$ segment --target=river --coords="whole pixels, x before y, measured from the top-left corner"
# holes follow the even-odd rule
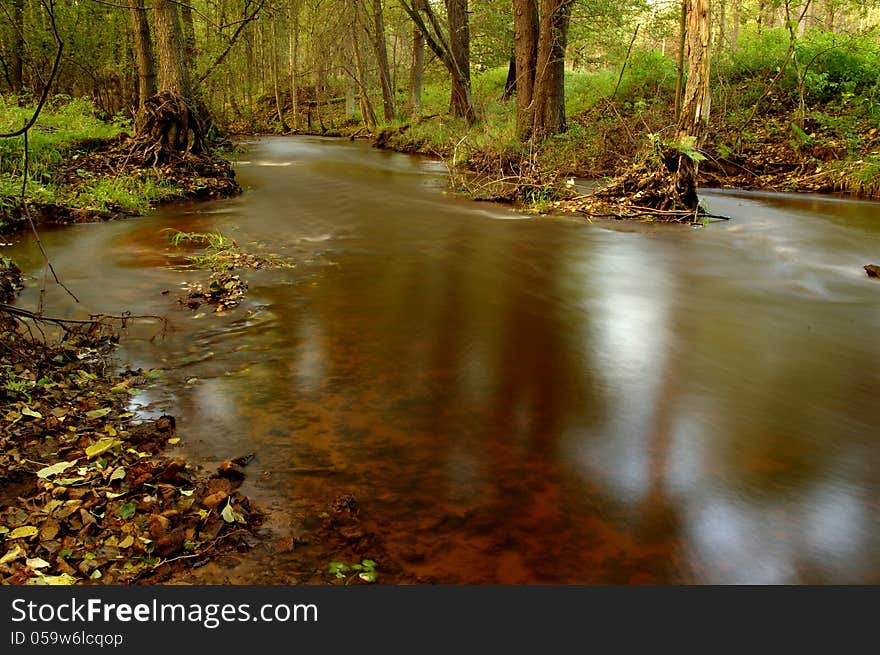
[[[212,462],[256,452],[245,491],[267,508],[275,534],[296,533],[306,514],[340,494],[352,493],[401,569],[427,583],[880,583],[880,282],[867,279],[862,265],[880,262],[880,203],[790,194],[704,191],[710,211],[733,218],[701,228],[521,216],[509,208],[466,201],[446,194],[441,164],[342,140],[274,137],[247,143],[236,170],[246,193],[230,200],[165,206],[143,218],[48,231],[42,236],[56,269],[81,304],[50,284],[45,304],[55,316],[121,311],[168,316],[172,329],[162,338],[158,323],[134,322],[118,353],[126,366],[165,369],[162,379],[131,399],[144,413],[175,413],[184,453],[200,461]],[[184,269],[181,250],[170,246],[164,229],[227,233],[245,250],[278,253],[298,263],[294,269],[242,271],[251,289],[243,305],[223,314],[189,311],[175,302],[182,284],[203,274]],[[24,237],[3,251],[34,277],[43,270],[34,242]],[[274,580],[294,581],[295,559],[274,558]],[[38,284],[32,280],[19,303],[34,307]]]

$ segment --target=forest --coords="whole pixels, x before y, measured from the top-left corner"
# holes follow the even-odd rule
[[[746,446],[723,445],[749,488],[776,489],[764,476],[770,469],[825,481],[808,452],[829,452],[828,436],[844,432],[855,450],[877,414],[863,394],[877,374],[852,371],[877,352],[867,339],[836,337],[871,321],[866,294],[876,293],[876,203],[880,196],[880,1],[833,0],[0,0],[0,581],[13,584],[142,583],[224,579],[214,561],[246,552],[293,561],[282,581],[320,583],[750,581],[758,578],[661,560],[660,551],[679,552],[686,511],[660,481],[675,430],[699,430],[703,414],[687,412],[692,375],[715,401],[732,384],[746,410]],[[580,458],[608,462],[612,451],[567,445],[568,434],[645,434],[649,490],[620,523],[627,492],[589,487],[590,504],[543,506],[583,483],[567,467]],[[212,407],[241,407],[240,423],[266,434],[266,455],[246,440],[206,451],[186,450],[187,434],[216,434],[194,389],[225,377],[243,382]],[[313,396],[253,399],[257,389],[287,389],[288,381],[239,356],[264,351],[289,355]],[[820,546],[808,552],[785,582],[867,580],[877,555],[865,554],[862,569],[822,569]],[[303,462],[273,473],[279,427],[263,423],[263,405],[305,434]],[[384,458],[394,447],[404,453],[414,501],[396,525]],[[321,479],[288,504],[304,529],[280,529],[271,475]],[[476,230],[454,212],[470,200],[467,211],[535,219],[530,227]],[[615,398],[650,394],[643,427],[611,424]],[[444,435],[449,479],[417,468],[431,436]],[[689,363],[631,363],[632,354],[693,349],[699,354]],[[437,535],[464,548],[461,569],[425,544]],[[782,445],[781,415],[822,444]],[[593,222],[622,239],[661,240],[659,251],[614,241],[605,252]],[[774,348],[809,359],[822,373],[790,363],[758,364]],[[784,396],[779,406],[739,382],[738,368]],[[512,479],[528,485],[521,515],[502,500]],[[140,414],[131,405],[158,389],[169,410]],[[495,440],[500,430],[523,435],[521,462]],[[605,536],[594,561],[584,556],[585,524]],[[692,286],[706,309],[683,309],[677,285]],[[676,228],[704,233],[710,245],[698,255]],[[795,389],[828,410],[807,422]],[[558,539],[544,543],[528,514],[552,522]],[[759,287],[729,288],[749,260]],[[422,479],[448,491],[442,511],[420,486]],[[479,458],[453,436],[472,432],[482,447]],[[90,242],[78,224],[105,222],[107,230]],[[523,538],[523,548],[508,552],[498,530]],[[751,224],[779,205],[791,206],[774,222]],[[266,568],[233,580],[273,583]],[[810,303],[849,301],[839,316]],[[733,434],[734,409],[713,409]],[[361,386],[374,373],[385,401]],[[388,416],[395,423],[381,439],[369,437]],[[576,281],[614,298],[583,297]],[[554,564],[537,564],[541,548],[555,553]],[[634,274],[636,288],[617,282],[621,270]],[[438,175],[423,187],[407,187],[419,175]],[[410,365],[413,379],[401,379],[395,361]],[[351,420],[341,424],[323,414],[326,406]],[[758,240],[734,256],[742,234]],[[121,371],[112,354],[121,346],[128,361]],[[423,225],[420,202],[435,208]],[[226,371],[210,369],[220,350]],[[562,465],[547,454],[568,449]],[[849,415],[836,429],[823,421]],[[485,432],[463,417],[485,419]],[[858,542],[862,523],[845,533]]]

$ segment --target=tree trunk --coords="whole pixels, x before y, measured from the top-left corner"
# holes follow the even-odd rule
[[[146,147],[146,153],[152,153],[157,161],[184,153],[201,153],[204,147],[202,122],[194,107],[192,91],[184,54],[182,31],[176,2],[172,0],[151,0],[154,28],[159,65],[159,92],[144,102],[143,110],[144,118],[139,138]]]
[[[678,160],[677,170],[674,171],[675,187],[679,201],[687,208],[694,210],[698,209],[697,187],[698,161],[687,153],[697,150],[702,144],[710,112],[710,53],[711,27],[710,4],[709,0],[689,0],[687,37],[688,51],[688,77],[684,92],[681,113],[676,130],[676,141],[679,147]]]
[[[144,8],[144,0],[129,0],[129,4],[132,26],[134,50],[138,79],[138,99],[136,119],[136,128],[139,132],[144,118],[142,109],[146,100],[154,95],[157,91],[155,62],[153,57],[152,44],[146,10]]]
[[[468,12],[468,0],[446,0],[447,14],[449,22],[450,40],[450,53],[454,64],[455,72],[452,77],[451,105],[454,116],[467,118],[472,123],[470,115],[473,111],[473,106],[471,94],[470,65],[470,36]]]
[[[159,64],[159,91],[168,91],[189,100],[192,96],[190,82],[184,54],[183,40],[181,26],[177,10],[177,4],[171,0],[151,0]]]
[[[400,0],[400,5],[423,34],[426,44],[444,65],[450,74],[452,81],[452,109],[455,114],[463,116],[471,125],[477,120],[471,93],[469,67],[469,38],[467,6],[467,0],[446,0],[450,34],[455,40],[459,57],[453,56],[453,47],[445,37],[440,23],[427,0]]]
[[[514,45],[516,65],[516,120],[520,137],[524,140],[530,139],[532,135],[533,120],[532,115],[532,103],[537,63],[538,41],[538,9],[536,0],[514,0]]]
[[[291,2],[289,9],[289,66],[290,86],[291,108],[291,126],[294,131],[298,129],[299,125],[299,104],[298,99],[297,76],[299,36],[299,3]]]
[[[374,32],[374,46],[376,54],[383,97],[383,107],[385,120],[389,122],[396,118],[396,112],[388,59],[386,37],[382,4],[381,0],[372,0],[375,34]]]
[[[708,0],[688,0],[687,15],[687,47],[688,75],[683,94],[681,113],[676,126],[674,142],[664,145],[660,152],[651,151],[646,159],[598,193],[598,197],[626,198],[631,204],[661,212],[658,216],[665,220],[695,220],[699,212],[699,203],[697,194],[698,160],[697,154],[702,143],[710,111],[710,46],[711,26]]]
[[[196,42],[193,15],[192,7],[188,1],[180,3],[180,8],[182,24],[183,41],[185,62],[187,66],[193,66],[196,52]]]
[[[564,131],[566,127],[564,92],[564,71],[565,55],[570,7],[573,0],[541,0],[537,63],[533,96],[531,105],[533,121],[532,138],[538,139]]]
[[[684,85],[684,76],[686,56],[685,52],[686,44],[688,5],[689,0],[682,0],[680,11],[679,34],[678,42],[679,46],[677,62],[678,62],[674,101],[674,117],[677,122],[681,116],[682,96]]]
[[[410,75],[409,96],[409,110],[411,115],[414,119],[420,117],[422,112],[422,104],[421,100],[424,70],[424,53],[425,41],[422,33],[418,28],[414,28],[412,34],[412,55]]]
[[[277,19],[274,13],[271,17],[270,51],[273,89],[275,101],[276,111],[281,127],[284,132],[289,132],[290,129],[285,119],[281,100],[279,78],[279,72],[277,46]]]
[[[356,72],[360,94],[359,93],[362,118],[369,129],[374,131],[378,121],[367,91],[366,84],[366,72],[364,63],[360,48],[360,42],[358,38],[357,29],[353,23],[351,29],[351,39],[354,52],[356,67]]]
[[[12,18],[13,22],[12,29],[11,60],[9,76],[13,94],[19,95],[23,89],[23,63],[24,41],[23,37],[24,33],[24,19],[23,10],[24,0],[13,0],[12,5]]]
[[[733,0],[733,26],[731,40],[731,48],[735,50],[738,46],[741,17],[741,0]]]

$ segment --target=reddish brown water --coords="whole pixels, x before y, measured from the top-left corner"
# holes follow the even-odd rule
[[[509,210],[444,196],[442,169],[434,163],[357,144],[312,138],[271,138],[252,143],[237,170],[247,193],[229,201],[164,208],[143,219],[71,228],[45,235],[57,270],[84,300],[78,308],[58,289],[50,290],[47,305],[60,315],[121,310],[168,315],[175,330],[163,341],[149,342],[154,326],[135,326],[120,355],[133,366],[167,367],[166,379],[134,400],[176,414],[187,453],[216,460],[256,451],[248,490],[272,511],[273,530],[295,532],[304,513],[341,493],[353,493],[406,572],[433,581],[487,583],[811,583],[880,582],[880,401],[880,282],[867,280],[861,266],[880,262],[880,204],[788,195],[706,192],[712,210],[735,219],[703,229],[596,224],[570,218],[524,218]],[[180,283],[198,276],[181,270],[162,228],[194,231],[223,230],[245,248],[265,248],[297,259],[297,269],[244,272],[251,289],[246,304],[224,315],[195,316],[173,302]],[[25,240],[10,253],[32,273],[41,269],[34,245]],[[290,580],[279,557],[277,579]],[[31,287],[21,304],[35,302]]]

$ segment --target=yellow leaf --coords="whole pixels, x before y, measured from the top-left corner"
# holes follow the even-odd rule
[[[122,442],[120,440],[111,438],[103,438],[85,449],[85,453],[89,459],[96,457],[104,453]]]
[[[57,576],[49,576],[43,575],[29,579],[26,584],[29,585],[48,585],[53,586],[74,585],[77,579],[67,574],[62,574]]]
[[[13,561],[18,558],[25,554],[25,552],[20,546],[16,545],[16,547],[5,554],[0,560],[0,565]]]
[[[62,461],[39,470],[36,474],[39,478],[45,479],[63,472],[75,465],[76,461]]]
[[[9,540],[21,538],[29,538],[35,536],[39,533],[39,529],[34,526],[21,526],[9,532],[6,538]]]
[[[134,544],[134,539],[131,534],[122,539],[123,540],[118,543],[118,547],[122,549],[130,548]]]

